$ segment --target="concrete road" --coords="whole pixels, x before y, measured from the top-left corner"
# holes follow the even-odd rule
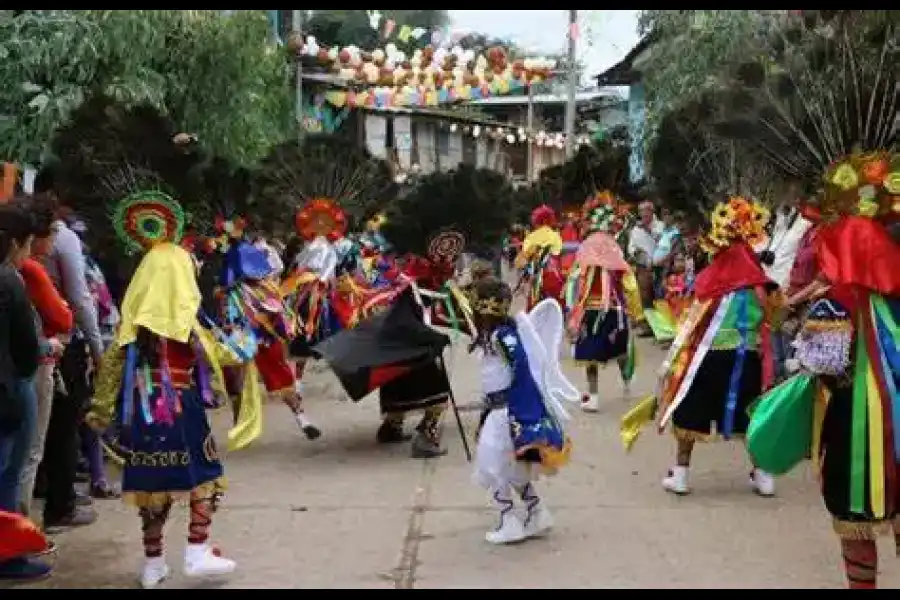
[[[804,469],[780,481],[777,498],[763,499],[752,494],[748,485],[749,466],[740,446],[719,444],[697,450],[690,497],[678,498],[664,493],[659,484],[673,457],[672,438],[647,431],[629,456],[621,450],[617,422],[630,403],[623,397],[615,367],[602,374],[603,408],[598,415],[577,414],[572,427],[575,447],[574,463],[553,479],[541,481],[538,488],[554,512],[557,526],[549,537],[513,547],[490,547],[482,537],[494,518],[484,493],[472,485],[454,422],[448,418],[444,434],[451,452],[446,458],[426,462],[409,459],[407,447],[380,447],[373,442],[379,411],[373,398],[357,404],[343,401],[333,376],[319,368],[309,381],[309,409],[326,431],[317,443],[302,439],[283,405],[269,405],[265,437],[252,448],[226,457],[231,490],[214,524],[214,539],[240,568],[222,587],[242,588],[746,588],[837,588],[843,585],[838,546],[811,475]],[[36,587],[133,588],[141,556],[139,523],[133,512],[116,501],[100,502],[101,522],[60,536],[56,574]],[[455,390],[462,405],[477,399],[477,382],[472,361],[458,343],[451,360]],[[632,394],[634,399],[651,391],[662,351],[642,341],[639,371]],[[178,573],[186,532],[186,511],[179,510],[168,527],[170,563]],[[167,588],[210,587],[176,575],[165,584]],[[884,587],[898,586],[897,569],[888,568],[883,578]],[[224,433],[229,415],[219,414],[214,425]],[[477,414],[463,414],[471,436]],[[895,561],[886,544],[884,566]],[[573,381],[583,383],[581,373],[572,368]]]

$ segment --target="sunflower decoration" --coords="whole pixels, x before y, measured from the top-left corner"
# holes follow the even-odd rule
[[[119,202],[113,210],[112,221],[117,235],[124,245],[127,252],[131,254],[146,251],[159,244],[166,243],[180,243],[185,230],[186,217],[182,207],[172,198],[163,192],[151,190],[133,193]]]
[[[900,155],[886,151],[856,152],[830,165],[826,171],[820,209],[823,216],[832,219],[842,215],[856,215],[879,219],[892,220],[900,218]]]
[[[770,217],[768,209],[759,203],[747,198],[737,196],[715,206],[711,218],[711,227],[709,231],[700,241],[701,248],[709,254],[715,254],[729,247],[735,243],[745,243],[753,247],[765,242],[767,238],[765,229]]]

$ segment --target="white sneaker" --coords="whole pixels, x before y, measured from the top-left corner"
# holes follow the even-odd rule
[[[675,466],[667,477],[662,480],[662,486],[667,491],[679,495],[686,495],[690,493],[690,489],[688,485],[688,475],[689,471],[688,467],[679,466]]]
[[[485,538],[489,543],[497,545],[513,544],[522,541],[527,537],[525,529],[519,517],[510,513],[502,518],[501,526],[497,529],[486,533]]]
[[[550,531],[554,525],[554,521],[550,511],[540,506],[530,513],[525,526],[525,531],[526,537],[540,537]]]
[[[762,470],[755,467],[750,476],[750,483],[755,492],[761,496],[766,497],[773,497],[775,494],[775,481],[773,476]]]
[[[232,560],[216,556],[209,544],[188,544],[185,551],[185,555],[184,572],[186,576],[193,577],[206,577],[226,575],[232,573],[236,568],[236,562]]]
[[[582,411],[590,413],[595,413],[599,411],[599,397],[595,394],[591,394],[583,398],[581,406]]]
[[[169,568],[163,556],[160,557],[146,558],[141,575],[140,580],[141,587],[145,589],[150,589],[154,588],[164,580],[166,579],[169,573]]]

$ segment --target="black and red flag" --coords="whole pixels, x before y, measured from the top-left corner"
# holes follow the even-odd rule
[[[427,326],[423,321],[423,309],[415,300],[413,289],[409,286],[384,310],[360,322],[356,327],[344,330],[313,347],[313,353],[327,362],[352,400],[358,401],[373,391],[401,377],[426,366],[439,365],[443,370],[443,363],[439,360],[445,347],[451,343],[449,337]],[[445,373],[441,385],[447,386],[443,393],[450,394],[449,383]]]

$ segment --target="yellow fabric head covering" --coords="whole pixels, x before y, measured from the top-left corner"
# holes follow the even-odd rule
[[[190,254],[176,244],[164,243],[152,248],[141,261],[128,287],[121,308],[121,323],[118,335],[118,346],[124,346],[135,341],[138,327],[143,327],[161,337],[183,343],[187,342],[196,320],[201,301],[201,295],[196,279],[194,267]]]

